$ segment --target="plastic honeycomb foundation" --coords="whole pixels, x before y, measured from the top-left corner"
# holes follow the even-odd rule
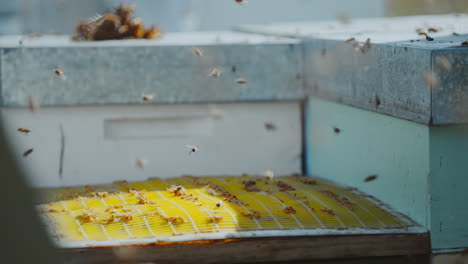
[[[151,179],[141,182],[130,182],[122,181],[107,185],[57,188],[45,190],[46,197],[51,202],[38,206],[52,234],[61,245],[67,247],[93,246],[165,241],[181,241],[217,238],[260,236],[264,236],[307,235],[312,231],[325,233],[332,230],[388,230],[403,229],[417,226],[410,219],[389,209],[376,200],[359,192],[353,188],[346,188],[318,178],[295,176],[273,178],[245,176],[237,177],[197,177],[186,176],[172,179]]]

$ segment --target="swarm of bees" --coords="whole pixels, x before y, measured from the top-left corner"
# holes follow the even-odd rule
[[[152,39],[162,36],[162,30],[155,26],[145,27],[141,19],[136,17],[131,17],[135,10],[135,6],[131,5],[120,4],[112,13],[108,13],[101,15],[97,15],[87,20],[80,21],[76,28],[76,35],[71,38],[77,41],[83,40],[90,41],[124,39],[133,39],[137,38]]]

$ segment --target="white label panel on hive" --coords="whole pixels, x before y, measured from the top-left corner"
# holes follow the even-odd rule
[[[2,112],[8,137],[20,165],[26,172],[33,187],[48,187],[87,184],[107,183],[117,180],[139,181],[151,177],[165,178],[186,175],[220,175],[261,174],[269,169],[277,175],[284,175],[301,172],[302,137],[301,116],[301,106],[299,102],[267,103],[144,105],[76,107],[44,107],[35,112],[20,108],[3,108]],[[32,131],[26,135],[17,131],[21,126]],[[29,156],[23,158],[23,152],[30,148],[35,148]],[[196,146],[199,150],[193,153],[187,145]]]

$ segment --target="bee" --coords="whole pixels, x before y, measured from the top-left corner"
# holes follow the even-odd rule
[[[216,207],[220,208],[221,207],[223,206],[223,202],[224,201],[220,200],[216,202]]]
[[[29,107],[32,112],[34,112],[38,110],[39,108],[39,104],[34,96],[29,96],[28,99]]]
[[[425,29],[420,28],[418,28],[415,30],[418,35],[427,35],[427,33],[423,30]]]
[[[236,78],[236,83],[239,83],[237,84],[243,85],[247,83],[247,80],[243,78],[238,78],[237,80]]]
[[[289,214],[295,214],[296,212],[296,210],[291,206],[287,206],[289,207],[285,207],[283,210],[284,213]]]
[[[26,157],[32,153],[34,149],[32,148],[31,148],[27,150],[23,153],[23,157]]]
[[[442,29],[438,28],[430,27],[429,29],[428,27],[428,32],[432,32],[435,33],[441,30]]]
[[[271,131],[275,131],[276,129],[276,125],[272,123],[268,122],[264,124],[266,130]]]
[[[434,38],[430,37],[427,33],[425,36],[425,37],[427,41],[434,41]]]
[[[452,69],[452,65],[448,59],[444,56],[437,56],[435,62],[436,60],[436,64],[443,68],[444,70],[449,71]]]
[[[466,40],[462,42],[461,45],[464,46],[468,46],[468,40]]]
[[[235,0],[236,3],[241,4],[247,3],[247,1],[245,0]]]
[[[362,52],[360,53],[365,53],[369,48],[370,50],[371,44],[371,39],[369,38],[367,38],[365,42],[363,44],[359,45],[359,50]]]
[[[431,88],[435,88],[438,86],[439,82],[437,74],[431,71],[426,71],[428,72],[423,73],[423,79],[426,85]]]
[[[29,132],[30,134],[30,130],[26,128],[18,128],[17,131],[28,134]]]
[[[142,96],[142,100],[145,101],[152,101],[154,97],[154,95],[152,94],[145,94]]]
[[[332,216],[336,215],[335,211],[334,211],[331,209],[326,208],[322,208],[321,211],[329,215],[334,215]]]
[[[353,37],[346,39],[344,42],[348,44],[350,44],[354,46],[357,45],[357,42],[355,38]]]
[[[186,145],[186,147],[190,149],[189,153],[187,154],[191,155],[190,154],[198,151],[200,149],[196,146]]]
[[[203,53],[201,49],[194,47],[192,49],[194,54],[198,56],[203,56]]]
[[[220,69],[214,68],[213,68],[210,73],[209,75],[210,77],[219,78],[221,76],[222,72]]]
[[[56,76],[60,76],[60,77],[64,76],[64,72],[60,69],[56,68],[55,70],[54,68],[54,72]]]
[[[145,166],[146,162],[147,161],[141,158],[138,158],[136,161],[137,168],[138,167],[143,169]]]
[[[223,216],[215,215],[213,216],[212,216],[207,219],[209,223],[217,223],[223,219]]]
[[[337,134],[339,134],[341,131],[341,129],[337,127],[333,127],[333,131]]]
[[[274,177],[274,172],[272,170],[268,170],[264,172],[263,176],[267,178],[267,180],[272,181]]]
[[[378,176],[377,174],[373,174],[375,175],[370,175],[364,179],[364,182],[370,182],[376,180]]]

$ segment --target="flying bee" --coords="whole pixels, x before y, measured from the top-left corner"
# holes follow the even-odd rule
[[[443,68],[444,70],[449,71],[452,69],[452,65],[450,61],[449,61],[447,57],[443,56],[440,56],[436,57],[436,64]]]
[[[468,40],[466,40],[462,42],[461,45],[464,46],[468,46]]]
[[[223,202],[224,201],[220,200],[216,202],[216,207],[220,208],[221,207],[223,206]]]
[[[341,129],[337,127],[333,127],[333,131],[338,134],[341,132]]]
[[[186,145],[186,147],[190,149],[190,150],[188,154],[190,155],[190,154],[198,151],[199,150],[197,146]]]
[[[247,83],[247,80],[243,78],[238,78],[237,80],[236,78],[236,83],[239,83],[237,84],[243,85]]]
[[[274,177],[274,172],[272,170],[268,170],[264,172],[263,176],[267,178],[267,180],[272,181]]]
[[[27,150],[23,153],[23,157],[27,157],[29,155],[33,152],[33,148],[31,148]]]
[[[61,76],[59,77],[64,76],[64,73],[61,69],[57,68],[53,70],[55,71],[54,72],[56,76]]]
[[[198,56],[203,56],[203,53],[201,49],[194,47],[192,49],[194,54]]]
[[[426,85],[430,88],[437,88],[439,84],[439,80],[438,76],[435,72],[429,71],[427,71],[423,73],[423,79]]]
[[[370,175],[364,179],[364,182],[368,182],[376,180],[378,176],[377,174],[373,174],[375,175]]]
[[[23,133],[27,133],[26,134],[30,132],[30,130],[26,128],[19,128],[16,130]]]
[[[264,124],[264,126],[267,131],[275,131],[276,129],[276,125],[270,122],[268,122]]]
[[[138,167],[143,169],[145,166],[146,162],[147,161],[141,158],[137,158],[136,163],[137,167]]]
[[[222,72],[220,69],[214,68],[213,68],[209,75],[210,77],[219,78],[221,76]]]
[[[142,96],[142,100],[145,101],[152,101],[154,99],[154,95],[152,94],[145,94]]]
[[[39,103],[38,103],[36,98],[33,96],[29,96],[28,99],[29,107],[32,112],[34,112],[38,110],[39,108]]]
[[[247,3],[247,1],[245,0],[235,0],[236,3],[241,4]]]

